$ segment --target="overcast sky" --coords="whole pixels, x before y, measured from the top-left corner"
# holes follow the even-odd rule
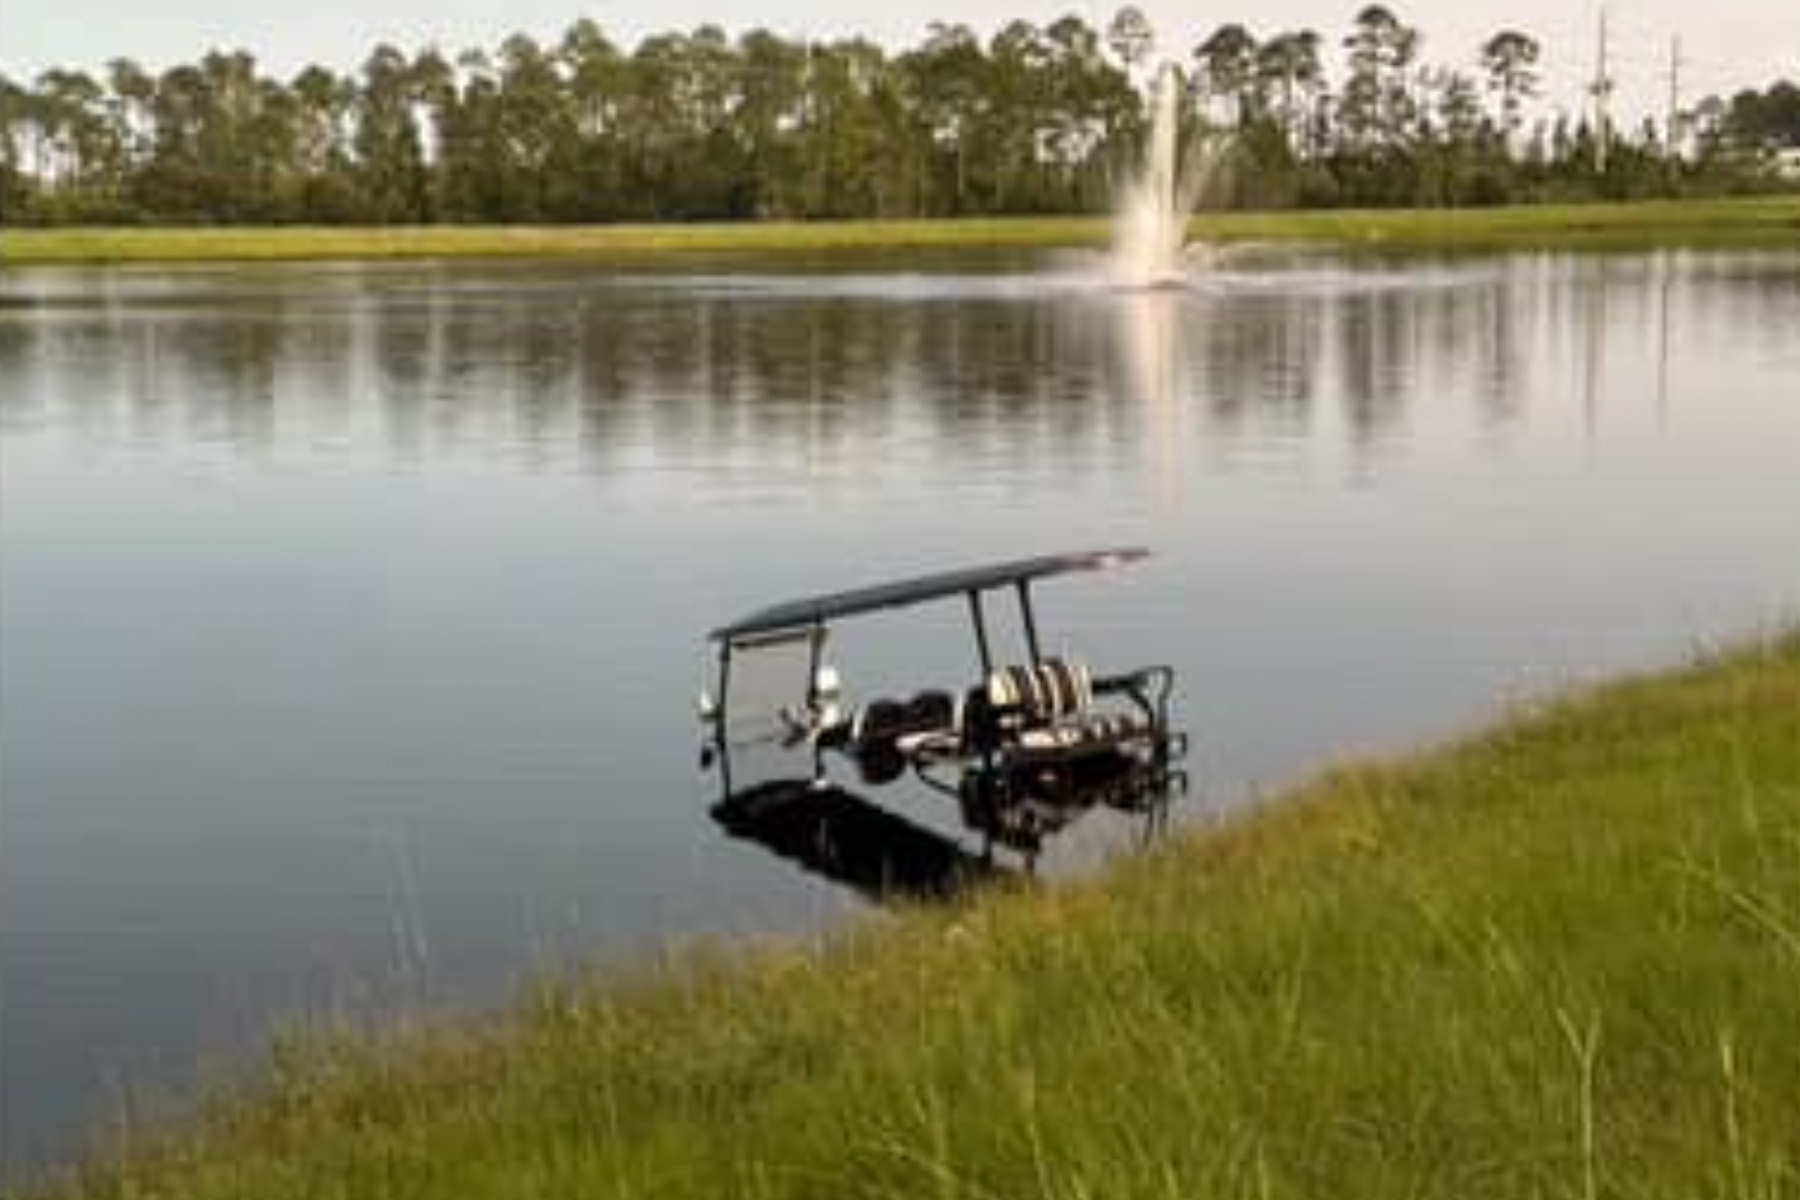
[[[760,24],[792,36],[866,35],[893,47],[913,43],[933,18],[965,21],[984,33],[1017,16],[1044,23],[1070,11],[1103,26],[1118,5],[1110,0],[761,0],[753,5],[704,0],[618,0],[603,4],[550,0],[319,0],[279,4],[258,0],[12,0],[0,6],[0,71],[27,79],[51,64],[96,69],[113,56],[129,56],[153,68],[192,59],[212,48],[246,48],[270,71],[286,75],[308,61],[349,69],[382,39],[410,50],[430,42],[451,49],[493,45],[514,30],[551,40],[579,16],[593,17],[617,40],[629,42],[647,32],[715,23],[734,33]],[[1682,38],[1683,90],[1689,97],[1800,76],[1800,0],[1616,0],[1608,5],[1620,108],[1636,113],[1661,110],[1666,92],[1671,37]],[[1481,39],[1502,23],[1518,27],[1544,43],[1548,102],[1575,108],[1594,63],[1598,6],[1593,0],[1520,0],[1483,4],[1442,0],[1388,0],[1399,16],[1424,30],[1426,59],[1446,65],[1472,62]],[[1290,25],[1316,28],[1336,43],[1361,0],[1139,0],[1158,32],[1161,51],[1181,56],[1221,21],[1240,20],[1260,35]]]

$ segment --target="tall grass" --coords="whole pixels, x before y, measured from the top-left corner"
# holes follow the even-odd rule
[[[629,260],[687,254],[826,253],[847,250],[919,251],[941,249],[1090,247],[1106,244],[1112,229],[1104,217],[1032,217],[982,219],[591,226],[518,226],[7,229],[0,237],[0,262],[15,264],[512,257]],[[1209,241],[1318,241],[1365,247],[1387,246],[1452,250],[1527,247],[1637,248],[1660,245],[1789,244],[1800,242],[1800,196],[1749,199],[1514,207],[1477,210],[1364,210],[1205,214],[1192,221],[1191,235]]]
[[[69,1197],[953,1197],[1725,1197],[1746,1200],[1800,1191],[1800,637],[1788,638],[1665,676],[1625,681],[1517,715],[1489,733],[1409,760],[1337,769],[1253,814],[1188,834],[1080,884],[1002,893],[859,926],[832,938],[693,957],[634,976],[546,986],[506,1019],[283,1052],[254,1092],[219,1105],[196,1129],[114,1154],[52,1192]]]

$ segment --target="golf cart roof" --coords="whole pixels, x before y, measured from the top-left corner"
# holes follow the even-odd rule
[[[899,608],[947,597],[1021,585],[1035,579],[1071,573],[1101,570],[1146,559],[1149,551],[1141,548],[1117,548],[1084,552],[1056,554],[940,572],[892,582],[797,599],[766,607],[710,632],[710,640],[730,642],[816,626],[833,619],[893,608]]]

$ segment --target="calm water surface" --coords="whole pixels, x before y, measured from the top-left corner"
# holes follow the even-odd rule
[[[690,699],[708,670],[701,631],[771,599],[939,566],[1086,545],[1145,543],[1159,554],[1145,569],[1045,589],[1043,622],[1096,661],[1171,660],[1197,747],[1197,812],[1339,754],[1433,737],[1574,675],[1662,661],[1794,613],[1800,589],[1800,252],[1379,262],[1249,252],[1234,255],[1187,293],[1110,293],[1065,261],[960,258],[954,271],[845,260],[802,272],[745,260],[678,274],[494,265],[8,272],[0,283],[0,785],[0,1160],[10,1172],[64,1153],[136,1089],[186,1090],[200,1061],[240,1059],[283,1019],[494,1003],[543,966],[644,951],[675,936],[817,929],[861,903],[710,824]],[[842,655],[852,689],[966,674],[966,649],[949,618],[872,622]],[[949,814],[913,797],[911,814],[953,829]]]

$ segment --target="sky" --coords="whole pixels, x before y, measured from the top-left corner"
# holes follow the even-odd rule
[[[261,0],[10,0],[0,8],[0,72],[27,79],[52,64],[96,70],[112,57],[127,56],[153,68],[197,58],[211,48],[247,49],[270,72],[285,75],[314,60],[347,71],[383,39],[408,50],[432,43],[448,49],[495,45],[515,30],[549,41],[580,16],[592,17],[616,40],[628,43],[647,33],[714,23],[733,33],[761,25],[790,36],[823,37],[859,34],[894,48],[915,43],[931,19],[961,20],[985,34],[1016,17],[1044,23],[1071,12],[1104,27],[1118,0],[969,0],[761,0],[755,5],[704,0],[622,0],[594,4],[571,0],[321,0],[279,4]],[[1618,110],[1626,118],[1662,112],[1667,100],[1671,38],[1681,38],[1681,91],[1689,99],[1800,76],[1800,0],[1609,0],[1607,7]],[[1595,69],[1599,5],[1595,0],[1508,0],[1503,4],[1453,3],[1449,0],[1387,0],[1394,12],[1423,31],[1425,60],[1440,65],[1473,65],[1481,40],[1505,23],[1543,42],[1546,105],[1575,109],[1584,104],[1583,86]],[[1318,29],[1335,45],[1363,0],[1137,0],[1157,30],[1162,54],[1181,57],[1219,23],[1241,20],[1259,35],[1300,25]]]

